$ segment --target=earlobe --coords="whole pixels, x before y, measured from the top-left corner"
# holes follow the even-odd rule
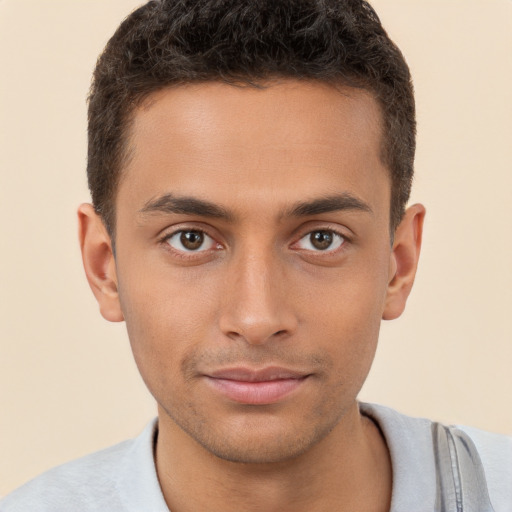
[[[90,286],[98,302],[102,316],[106,319],[113,322],[123,321],[124,319],[121,309],[118,292],[116,268],[111,239],[100,217],[96,212],[91,204],[83,204],[78,208],[79,238],[85,272]]]
[[[426,211],[423,205],[416,204],[408,208],[400,224],[396,229],[390,263],[389,280],[385,304],[382,317],[385,320],[391,320],[400,316],[405,308],[406,302],[413,285],[416,273],[421,247],[423,224]]]

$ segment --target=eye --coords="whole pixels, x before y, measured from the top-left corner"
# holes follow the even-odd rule
[[[331,230],[317,230],[309,233],[298,241],[297,246],[301,249],[315,251],[333,251],[339,248],[345,241],[343,236]]]
[[[202,231],[198,230],[182,230],[174,233],[165,240],[170,246],[179,251],[186,252],[202,252],[211,249],[216,246],[216,242],[212,238]]]

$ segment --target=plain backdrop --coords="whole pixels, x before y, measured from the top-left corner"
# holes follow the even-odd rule
[[[134,0],[0,0],[0,423],[0,495],[47,468],[138,434],[157,411],[134,366],[123,324],[109,324],[101,318],[82,271],[76,232],[76,207],[89,199],[85,176],[86,152],[86,96],[95,59],[122,18],[140,3]],[[428,211],[420,270],[406,313],[397,321],[384,323],[377,358],[360,398],[390,405],[405,413],[512,434],[512,225],[512,2],[508,0],[374,0],[374,4],[387,30],[404,52],[414,76],[418,110],[418,148],[413,201],[423,201]]]

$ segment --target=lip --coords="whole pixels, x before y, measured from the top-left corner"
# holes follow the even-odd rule
[[[285,399],[293,393],[303,385],[309,374],[279,367],[269,367],[257,370],[241,367],[218,370],[205,375],[207,383],[217,392],[232,401],[243,404],[258,405],[273,404]]]

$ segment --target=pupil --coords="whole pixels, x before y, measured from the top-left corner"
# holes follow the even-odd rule
[[[188,231],[182,233],[180,239],[181,242],[184,247],[190,250],[195,250],[201,247],[203,243],[204,239],[203,233],[196,231]]]
[[[314,247],[320,250],[324,250],[328,249],[331,245],[333,241],[333,237],[331,232],[327,231],[318,231],[311,234],[311,242]]]

